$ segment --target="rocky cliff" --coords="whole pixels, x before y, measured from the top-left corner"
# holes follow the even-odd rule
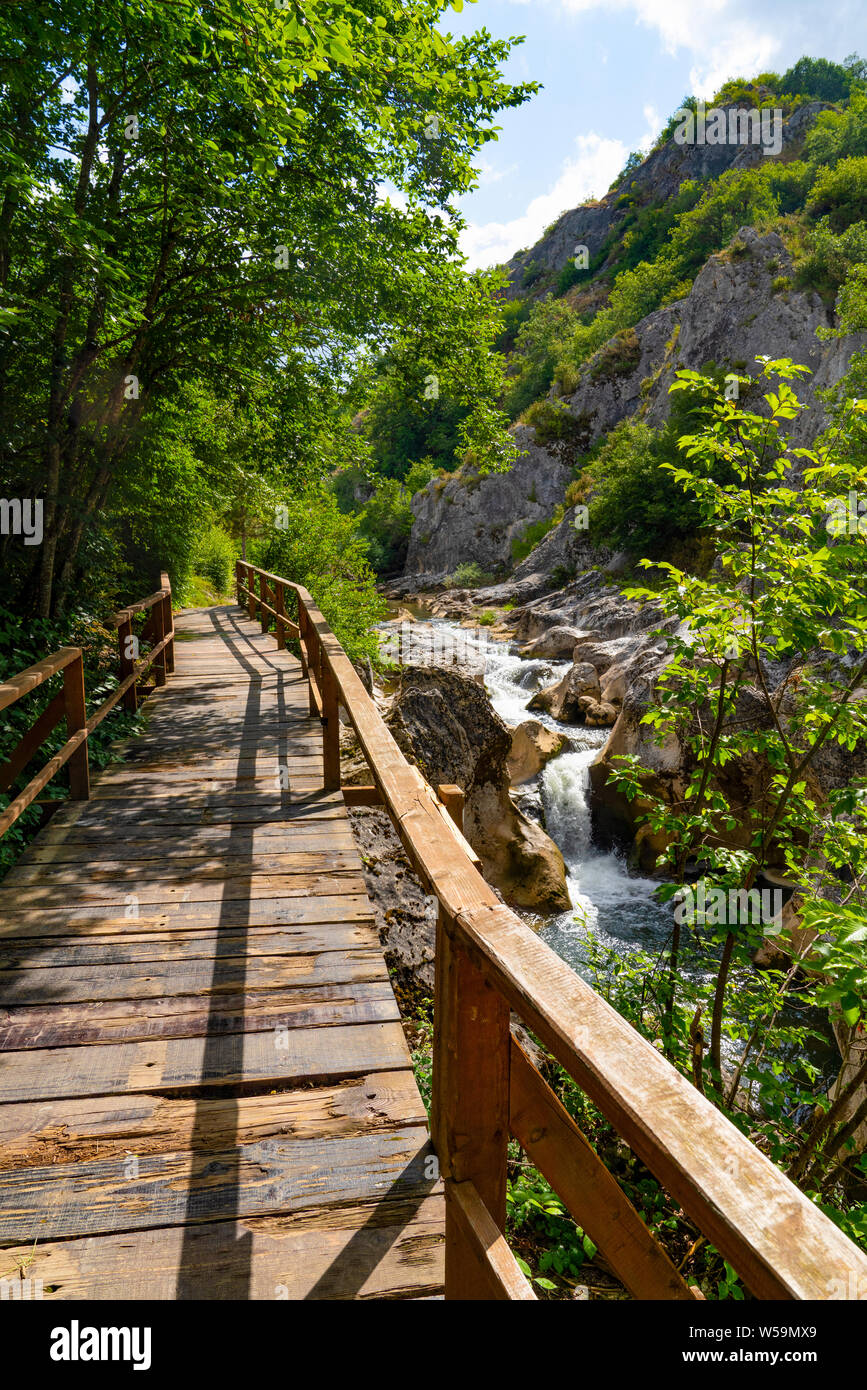
[[[686,297],[649,315],[632,330],[628,365],[617,361],[618,343],[614,338],[584,365],[575,391],[563,401],[589,443],[600,438],[626,417],[641,417],[657,428],[666,421],[670,405],[669,389],[679,369],[701,370],[711,362],[749,376],[758,355],[787,356],[809,368],[811,375],[798,385],[798,395],[809,407],[794,424],[793,439],[809,445],[827,421],[817,393],[840,380],[853,353],[867,345],[867,334],[823,341],[815,333],[832,320],[818,293],[792,289],[792,260],[779,235],[741,228],[723,253],[710,257]],[[561,456],[539,446],[532,426],[517,426],[514,436],[523,453],[508,473],[436,480],[413,499],[414,519],[406,575],[438,583],[462,562],[473,561],[493,573],[511,567],[513,539],[521,537],[529,525],[550,516],[562,501],[571,472]],[[572,512],[513,572],[514,582],[599,560],[588,547],[592,538],[575,530]]]
[[[549,289],[555,276],[574,256],[576,245],[586,246],[591,260],[597,257],[628,215],[626,192],[641,202],[660,204],[675,194],[686,180],[709,181],[731,168],[747,168],[774,157],[786,162],[798,155],[806,131],[827,103],[811,102],[799,107],[782,125],[782,149],[779,156],[765,155],[757,144],[731,145],[688,144],[680,145],[671,140],[652,152],[641,165],[600,199],[565,212],[534,247],[518,253],[506,264],[509,275],[508,296],[513,298],[531,293],[536,298]],[[718,109],[726,111],[743,107],[743,103],[731,103]]]

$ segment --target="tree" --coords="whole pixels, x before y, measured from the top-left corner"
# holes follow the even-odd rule
[[[661,563],[669,578],[660,591],[633,589],[630,596],[655,599],[679,627],[665,636],[671,659],[659,679],[652,708],[643,716],[660,744],[676,740],[683,752],[685,785],[678,792],[653,791],[635,758],[621,758],[615,780],[628,796],[647,798],[647,823],[667,839],[660,863],[672,873],[664,896],[673,897],[692,865],[705,885],[728,893],[750,892],[760,874],[774,871],[795,884],[800,931],[784,926],[780,938],[817,983],[813,998],[835,1010],[844,1025],[844,1064],[867,1012],[867,777],[855,776],[824,790],[816,775],[823,749],[852,753],[867,739],[867,597],[867,527],[851,498],[867,498],[867,466],[864,443],[867,400],[849,401],[830,432],[812,450],[790,447],[785,431],[802,408],[788,382],[807,370],[786,360],[760,359],[766,413],[752,413],[695,372],[680,371],[672,390],[696,393],[705,401],[702,427],[680,439],[686,462],[672,475],[700,505],[704,525],[717,539],[717,566],[703,579]],[[703,919],[700,911],[691,918],[697,929],[709,926],[719,945],[711,1034],[711,1077],[721,1101],[733,1104],[745,1057],[726,1088],[722,1078],[721,1039],[727,985],[733,961],[748,961],[764,929],[738,913]],[[672,1019],[680,946],[679,918],[676,913],[670,960],[668,1014]],[[712,475],[722,461],[733,470],[734,484],[722,485]],[[801,490],[792,470],[804,470]]]
[[[510,45],[483,32],[452,41],[439,33],[440,0],[311,0],[278,8],[269,0],[67,0],[61,10],[48,0],[3,9],[0,19],[0,123],[4,132],[0,213],[1,379],[0,416],[4,477],[25,496],[35,488],[44,498],[44,542],[21,570],[39,613],[63,610],[80,569],[85,536],[122,488],[130,458],[156,410],[178,399],[194,377],[219,391],[245,392],[267,383],[300,422],[325,373],[345,382],[359,351],[374,339],[384,348],[410,321],[422,335],[462,322],[456,264],[459,223],[450,200],[473,183],[472,156],[493,135],[496,110],[524,101],[534,85],[509,86],[498,75]],[[395,187],[407,202],[403,210],[382,196],[383,183]]]
[[[853,54],[843,65],[821,58],[801,57],[783,76],[779,84],[783,92],[802,95],[815,99],[831,102],[839,101],[848,97],[855,82],[864,80],[866,65]]]

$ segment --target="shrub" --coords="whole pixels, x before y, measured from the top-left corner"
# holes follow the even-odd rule
[[[228,534],[217,525],[213,525],[196,541],[192,554],[192,571],[209,582],[218,595],[227,595],[231,589],[237,551],[236,544]]]
[[[827,214],[829,227],[836,233],[843,232],[854,223],[863,222],[867,217],[867,157],[844,158],[833,168],[825,169],[818,177],[813,187],[807,210],[813,217]]]
[[[554,517],[541,519],[528,525],[520,537],[513,537],[511,541],[511,549],[513,561],[517,564],[527,557],[556,523],[556,514]]]
[[[376,591],[375,578],[366,556],[366,542],[357,533],[355,519],[341,514],[335,497],[324,488],[311,487],[307,492],[292,497],[288,503],[288,524],[285,530],[275,529],[270,536],[256,543],[254,562],[307,588],[351,659],[355,661],[368,655],[375,664],[381,661],[379,642],[374,627],[386,614],[386,604]]]
[[[477,620],[480,625],[491,626],[495,624],[497,620],[497,614],[492,610],[487,609],[483,611],[478,617]]]
[[[635,368],[641,356],[640,343],[634,329],[630,328],[619,332],[599,350],[590,368],[591,379],[611,381],[620,376],[630,374]]]
[[[494,577],[483,571],[475,561],[460,563],[446,582],[446,588],[462,588],[473,589],[486,587],[494,582]]]

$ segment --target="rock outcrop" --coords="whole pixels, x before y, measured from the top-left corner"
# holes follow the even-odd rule
[[[679,369],[702,370],[710,361],[746,376],[758,374],[757,355],[784,355],[809,368],[811,374],[798,384],[798,396],[808,407],[792,425],[792,441],[808,446],[828,421],[818,392],[836,383],[845,371],[853,353],[867,346],[867,333],[824,342],[815,333],[830,321],[819,294],[791,288],[792,261],[779,235],[743,227],[723,253],[710,257],[685,298],[649,315],[635,326],[636,355],[628,370],[606,376],[599,365],[617,351],[613,338],[583,367],[577,387],[563,403],[586,430],[588,441],[596,441],[627,417],[642,418],[657,429],[666,423],[670,407],[669,389]],[[520,425],[515,432],[524,452],[510,471],[466,483],[459,474],[444,483],[437,479],[413,499],[414,517],[406,574],[439,583],[461,563],[472,560],[492,573],[512,567],[512,540],[521,537],[529,524],[551,517],[562,502],[571,473],[560,456],[536,444],[534,429]],[[606,562],[608,553],[594,550],[592,534],[575,528],[575,511],[571,508],[505,582],[490,590],[490,601],[526,600],[591,565]]]
[[[513,905],[546,914],[568,909],[570,902],[566,886],[565,867],[559,849],[540,827],[518,811],[509,794],[509,759],[512,743],[510,732],[492,709],[485,693],[474,683],[450,672],[420,669],[404,669],[389,717],[390,728],[406,756],[414,761],[432,787],[445,783],[460,785],[465,791],[464,834],[481,860],[485,876]]]
[[[424,576],[426,583],[443,583],[461,563],[474,562],[486,573],[507,572],[513,565],[512,541],[521,539],[529,525],[549,518],[563,501],[565,489],[571,477],[571,468],[536,443],[533,428],[520,426],[513,432],[520,454],[510,470],[481,477],[475,472],[464,470],[445,479],[437,477],[412,498],[413,522],[405,570],[406,576]]]
[[[566,736],[552,731],[535,719],[527,719],[514,728],[511,734],[512,741],[508,761],[510,779],[513,786],[517,786],[536,777],[550,759],[562,751],[566,743]]]
[[[679,144],[671,140],[649,154],[642,164],[601,198],[565,212],[532,248],[517,253],[507,264],[510,280],[508,297],[545,293],[550,288],[553,278],[574,256],[576,244],[586,246],[591,259],[596,257],[628,213],[626,195],[631,192],[641,202],[659,204],[672,197],[686,179],[703,181],[718,177],[728,169],[750,167],[770,159],[757,144],[739,145]],[[828,107],[828,103],[816,101],[803,104],[783,123],[781,160],[790,159],[819,113]],[[721,108],[726,111],[745,107],[743,102],[732,102]]]

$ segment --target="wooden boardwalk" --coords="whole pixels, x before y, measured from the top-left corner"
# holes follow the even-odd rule
[[[234,606],[185,612],[176,619],[175,673],[151,699],[148,731],[94,782],[92,800],[64,805],[0,887],[0,1278],[40,1279],[46,1298],[326,1299],[430,1297],[441,1292],[444,1218],[441,1185],[434,1180],[426,1123],[341,793],[323,791],[322,740],[299,663]]]

